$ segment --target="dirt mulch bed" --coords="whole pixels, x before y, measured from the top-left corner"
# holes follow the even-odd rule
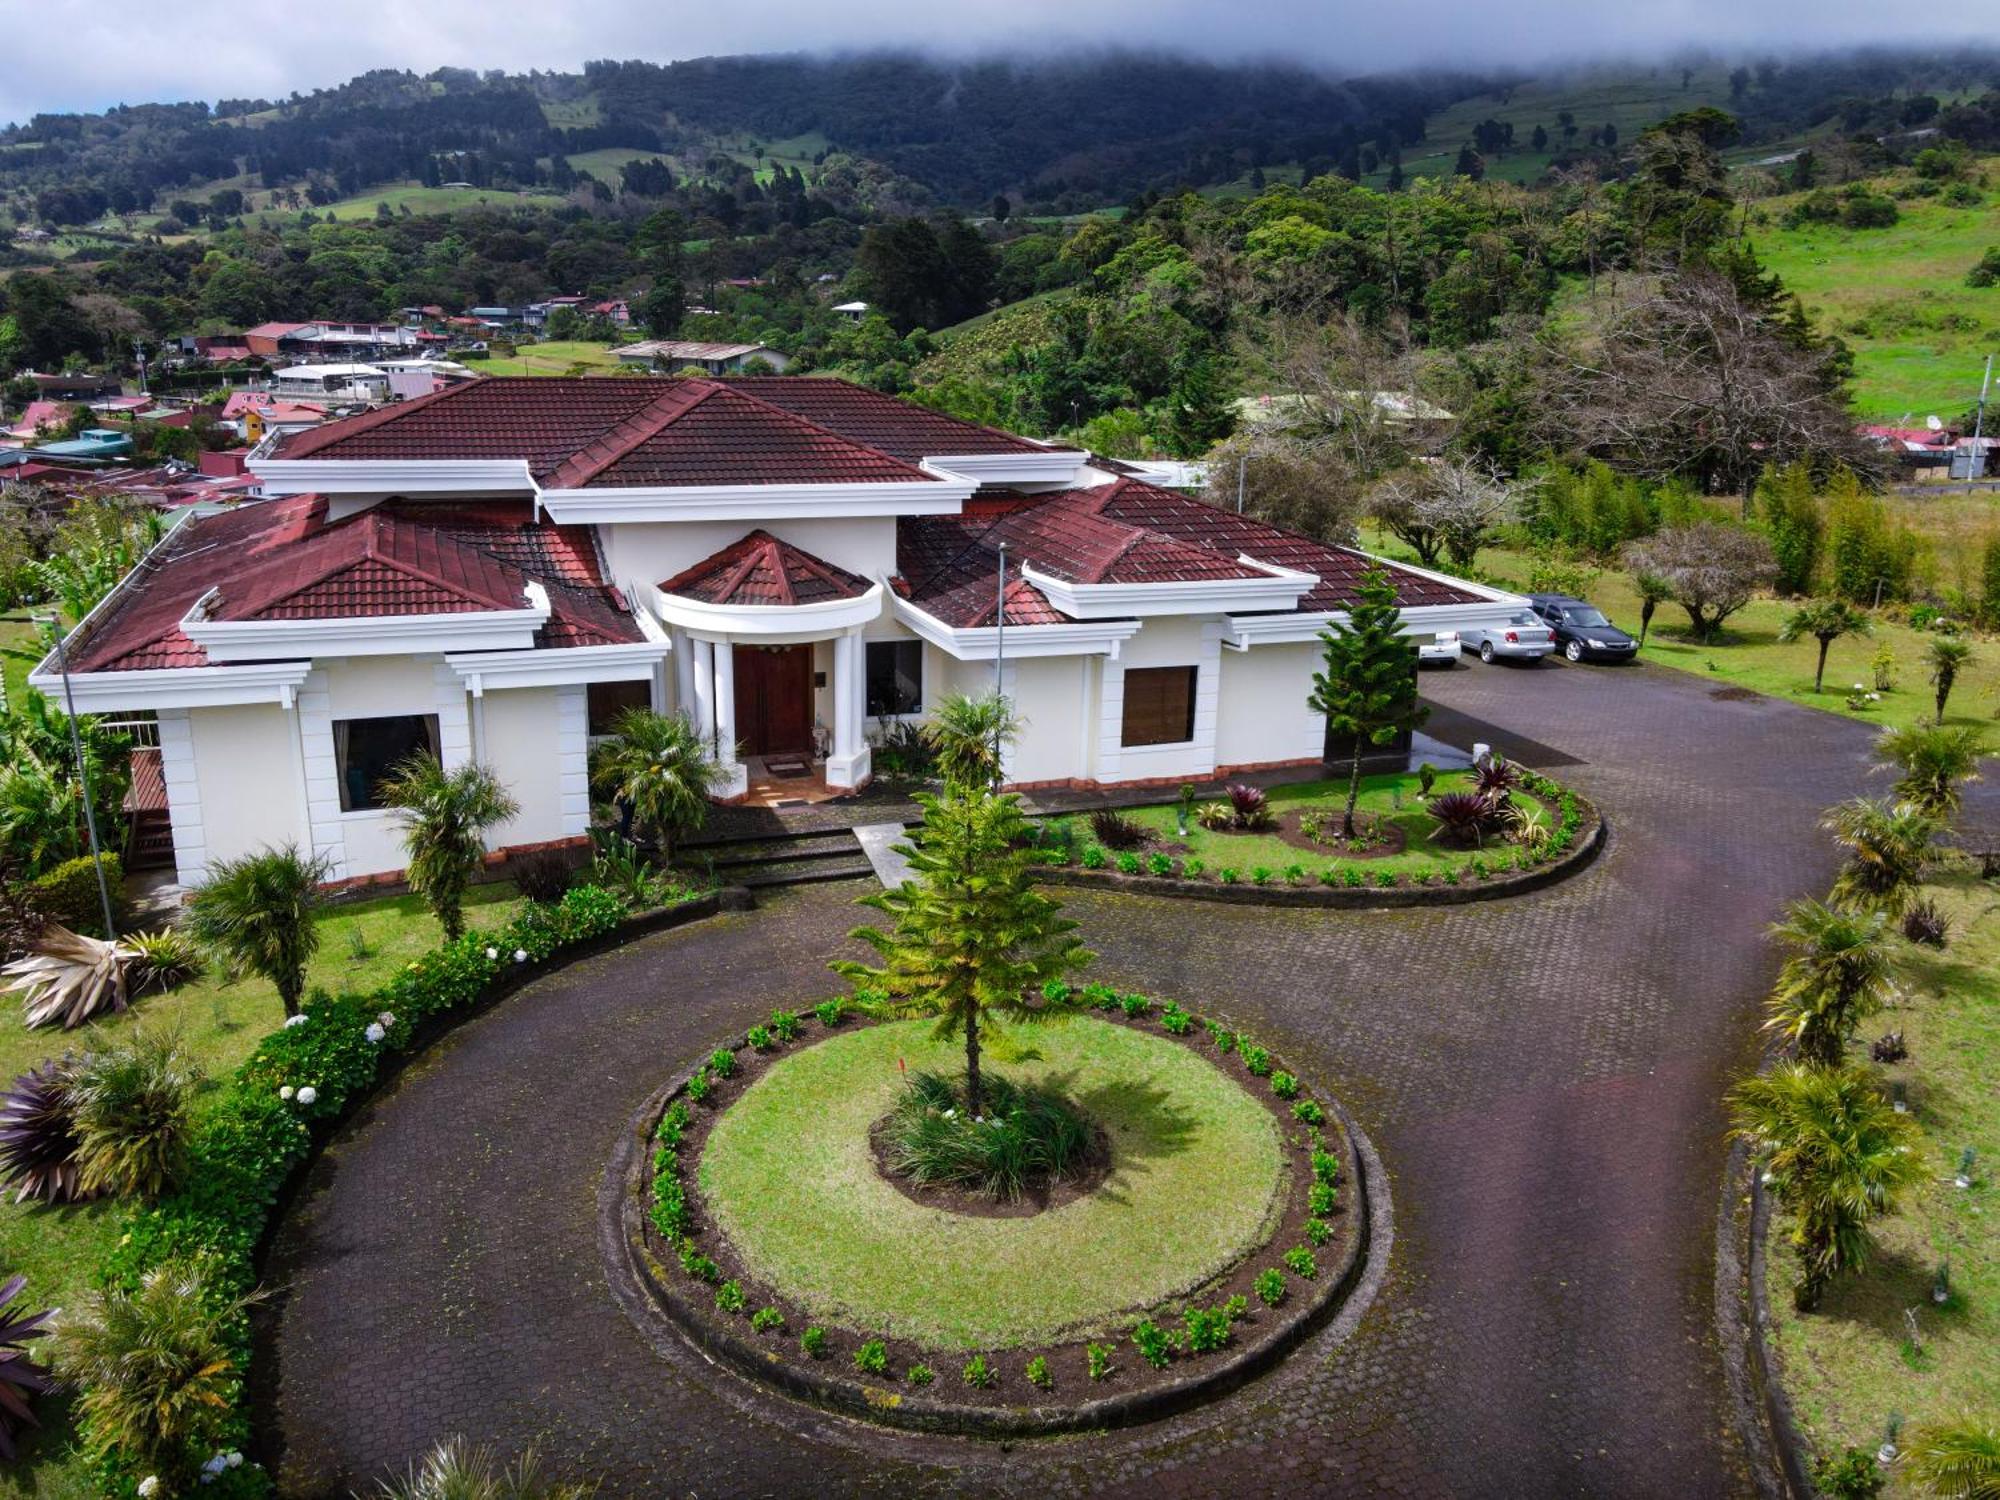
[[[1019,1197],[1008,1199],[945,1184],[918,1185],[889,1165],[885,1136],[890,1117],[886,1116],[872,1124],[869,1135],[871,1156],[878,1175],[905,1198],[921,1206],[975,1218],[1027,1218],[1081,1199],[1098,1189],[1111,1173],[1112,1161],[1108,1136],[1101,1126],[1092,1126],[1092,1143],[1082,1159],[1081,1170],[1062,1180],[1030,1182]]]
[[[1403,826],[1389,821],[1378,814],[1357,813],[1357,827],[1366,836],[1379,837],[1380,841],[1364,848],[1351,848],[1336,835],[1340,820],[1338,810],[1308,808],[1284,812],[1279,816],[1275,828],[1264,831],[1285,843],[1320,856],[1360,861],[1400,854],[1407,848],[1408,832]],[[1310,811],[1320,811],[1325,817],[1329,828],[1337,830],[1331,841],[1317,841],[1307,836],[1300,828],[1301,818]]]
[[[854,1364],[855,1351],[879,1333],[824,1324],[826,1341],[817,1359],[804,1353],[799,1337],[814,1321],[804,1308],[755,1277],[700,1203],[698,1164],[710,1133],[731,1102],[777,1061],[828,1030],[808,1016],[797,1042],[760,1053],[736,1043],[736,1071],[696,1105],[677,1152],[693,1219],[692,1244],[718,1266],[714,1283],[691,1277],[650,1220],[655,1132],[662,1116],[686,1095],[684,1078],[648,1100],[612,1159],[612,1180],[625,1184],[615,1232],[623,1254],[610,1265],[615,1281],[635,1280],[641,1297],[623,1297],[629,1313],[642,1300],[706,1353],[791,1396],[900,1427],[999,1436],[1099,1428],[1152,1419],[1228,1392],[1268,1367],[1340,1306],[1359,1277],[1367,1241],[1367,1185],[1341,1110],[1325,1093],[1302,1086],[1299,1098],[1314,1098],[1325,1112],[1321,1147],[1339,1159],[1337,1207],[1326,1219],[1333,1234],[1313,1250],[1318,1274],[1309,1281],[1284,1268],[1283,1252],[1306,1243],[1313,1133],[1240,1062],[1240,1052],[1219,1053],[1200,1020],[1176,1041],[1205,1053],[1273,1114],[1287,1165],[1283,1204],[1264,1243],[1230,1268],[1166,1306],[1129,1309],[1108,1333],[1054,1343],[985,1350],[940,1350],[906,1339],[884,1338],[887,1374],[864,1374]],[[1182,1308],[1219,1306],[1237,1295],[1249,1303],[1224,1349],[1198,1355],[1182,1352],[1163,1370],[1147,1364],[1130,1338],[1130,1328],[1148,1314],[1171,1334],[1182,1331]],[[1287,1296],[1277,1308],[1266,1307],[1253,1291],[1257,1274],[1276,1267],[1285,1275]],[[1088,1379],[1087,1347],[1096,1340],[1113,1346],[1112,1371],[1102,1382]],[[744,1312],[727,1314],[715,1307],[716,1285],[734,1280],[745,1294]],[[980,1352],[998,1378],[983,1390],[964,1383],[961,1371]],[[1139,1020],[1108,1010],[1091,1014],[1167,1037],[1156,1008]],[[761,1334],[750,1327],[749,1313],[773,1305],[785,1315],[782,1328]],[[1041,1389],[1025,1378],[1026,1365],[1037,1354],[1047,1361],[1053,1384]],[[935,1372],[932,1385],[909,1385],[904,1372],[921,1363]],[[850,1017],[843,1026],[875,1024]]]

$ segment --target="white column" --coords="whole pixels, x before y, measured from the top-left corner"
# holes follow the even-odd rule
[[[696,643],[683,631],[676,629],[671,634],[671,655],[674,677],[675,694],[674,707],[693,722],[700,721],[695,685]]]
[[[465,682],[451,666],[439,660],[434,665],[434,694],[439,722],[439,761],[446,770],[457,769],[474,759],[468,696]]]
[[[1122,768],[1122,731],[1125,665],[1122,661],[1107,658],[1103,663],[1100,683],[1096,767],[1095,776],[1100,783],[1111,783],[1120,779]]]
[[[297,715],[301,744],[312,852],[329,860],[329,878],[339,878],[347,874],[343,824],[341,820],[340,791],[332,729],[331,698],[326,672],[315,668],[307,676],[297,694]]]
[[[561,684],[556,689],[557,721],[557,768],[562,836],[573,837],[588,833],[590,816],[588,777],[588,711],[587,688],[584,684]]]
[[[192,727],[187,708],[161,708],[157,713],[162,775],[167,797],[178,884],[192,889],[206,878],[207,854],[200,793],[194,763]]]
[[[863,727],[865,716],[865,645],[858,631],[850,631],[834,639],[832,687],[833,711],[833,748],[824,768],[828,786],[849,788],[863,785],[870,775],[872,752],[865,739]]]
[[[728,779],[718,789],[718,795],[727,798],[742,797],[748,790],[747,767],[738,759],[735,705],[734,659],[732,645],[724,640],[712,645],[713,676],[712,695],[716,759],[728,774]]]
[[[690,639],[690,687],[693,720],[700,735],[713,752],[716,723],[715,719],[714,644],[706,640]]]

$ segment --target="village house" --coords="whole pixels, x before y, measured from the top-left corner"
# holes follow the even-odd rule
[[[1340,618],[1369,560],[1148,483],[1088,454],[960,421],[834,379],[487,379],[264,442],[248,463],[268,499],[183,523],[67,637],[67,659],[79,711],[156,715],[175,863],[183,883],[199,882],[215,860],[290,841],[323,854],[338,878],[392,872],[403,862],[398,826],[375,793],[385,771],[417,748],[489,765],[521,805],[491,841],[500,850],[579,840],[589,827],[588,749],[626,705],[687,714],[727,771],[722,796],[740,798],[766,777],[807,775],[834,794],[871,779],[871,737],[927,714],[945,694],[1002,687],[1025,721],[1004,768],[1015,786],[1172,784],[1254,768],[1315,767],[1329,748],[1326,723],[1307,706],[1323,625]],[[1522,606],[1516,596],[1409,566],[1390,567],[1413,638],[1504,622]],[[64,688],[52,654],[30,680],[52,696]]]
[[[732,343],[677,340],[649,340],[621,346],[614,351],[620,363],[624,365],[673,371],[695,368],[712,375],[741,374],[752,361],[761,361],[770,373],[783,373],[791,363],[787,355],[767,345],[756,343]]]

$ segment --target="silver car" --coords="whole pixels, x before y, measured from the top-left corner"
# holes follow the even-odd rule
[[[1459,632],[1463,650],[1476,651],[1482,661],[1490,663],[1499,658],[1529,661],[1537,661],[1553,653],[1556,644],[1553,630],[1532,612],[1524,610],[1510,618],[1504,626],[1473,628]]]

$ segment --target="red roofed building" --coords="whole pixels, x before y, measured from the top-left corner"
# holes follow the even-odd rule
[[[271,499],[185,522],[70,637],[73,685],[86,711],[155,711],[161,723],[161,773],[181,878],[197,882],[214,860],[289,839],[318,850],[347,878],[396,869],[399,831],[374,791],[387,767],[415,749],[489,765],[523,805],[493,842],[504,848],[580,838],[588,827],[587,748],[634,702],[688,715],[728,773],[723,795],[740,795],[769,768],[805,760],[835,792],[867,782],[871,739],[889,720],[921,718],[942,695],[1001,682],[1027,722],[1005,763],[1014,784],[1174,783],[1256,766],[1321,764],[1326,726],[1306,707],[1322,627],[1340,618],[1369,559],[1164,490],[1070,450],[969,423],[837,381],[780,377],[717,379],[481,379],[343,421],[267,437],[249,456],[248,473]],[[1516,596],[1411,568],[1391,567],[1413,636],[1499,623],[1522,607]],[[59,692],[46,663],[31,680]]]

